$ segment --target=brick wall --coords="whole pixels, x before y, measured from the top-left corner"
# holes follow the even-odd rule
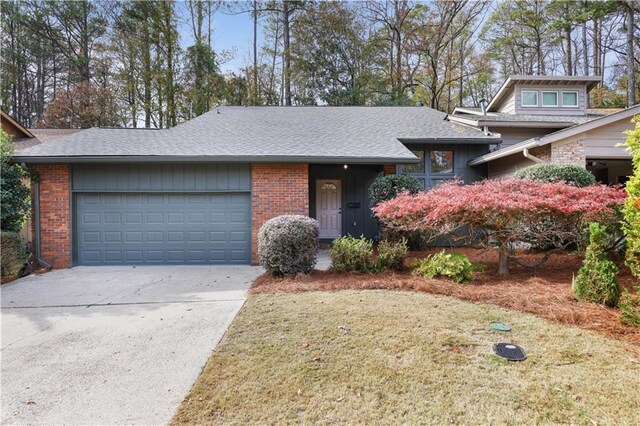
[[[394,164],[385,164],[387,165],[383,165],[383,175],[397,174],[397,166]]]
[[[40,257],[54,268],[71,268],[71,214],[70,191],[70,167],[66,165],[39,165],[29,166],[39,176],[40,196]]]
[[[309,173],[307,164],[254,164],[251,171],[252,187],[252,263],[257,264],[258,260],[257,251],[257,233],[261,226],[268,220],[276,216],[287,214],[309,215]]]
[[[582,167],[586,167],[586,156],[585,152],[584,141],[580,140],[559,144],[551,144],[551,162],[556,164],[575,165]]]

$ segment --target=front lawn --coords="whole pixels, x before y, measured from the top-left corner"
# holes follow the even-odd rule
[[[637,347],[577,328],[550,323],[532,315],[509,311],[490,305],[469,303],[452,298],[421,293],[374,290],[362,291],[349,290],[338,292],[251,295],[173,419],[174,424],[356,423],[363,424],[527,423],[636,424],[640,423],[640,385],[637,379],[640,359]],[[507,362],[493,354],[492,343],[509,341],[523,346],[530,357],[522,363]],[[508,333],[495,332],[487,326],[492,321],[508,322],[514,329]]]
[[[620,309],[607,307],[586,301],[576,301],[571,289],[571,278],[582,266],[582,257],[571,253],[555,254],[542,267],[535,269],[513,266],[508,276],[497,275],[498,256],[496,250],[481,250],[470,248],[451,249],[466,254],[471,261],[486,265],[485,271],[474,273],[473,281],[468,284],[456,284],[446,278],[426,279],[411,274],[409,258],[405,263],[406,269],[400,272],[386,272],[382,274],[367,274],[353,273],[341,274],[330,271],[315,271],[309,275],[299,275],[294,277],[278,278],[265,273],[256,280],[250,291],[255,294],[285,292],[328,291],[350,289],[378,289],[414,291],[451,296],[468,301],[489,303],[524,312],[531,313],[552,321],[576,326],[640,345],[640,328],[623,325],[620,320]],[[618,262],[621,269],[618,279],[621,286],[631,291],[635,281],[622,262]],[[421,252],[410,252],[412,258],[421,258],[441,250],[435,247]],[[522,255],[521,258],[532,261],[540,255]]]

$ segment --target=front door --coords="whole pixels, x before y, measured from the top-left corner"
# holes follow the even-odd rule
[[[341,180],[317,180],[316,184],[317,194],[317,217],[320,225],[319,238],[335,238],[341,236],[342,232],[342,224],[341,215],[342,211],[341,198]]]

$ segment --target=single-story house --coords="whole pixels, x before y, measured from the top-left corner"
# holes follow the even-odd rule
[[[427,189],[453,178],[469,183],[487,177],[493,160],[486,157],[501,151],[502,136],[483,127],[454,121],[450,115],[425,107],[220,107],[171,129],[156,130],[142,129],[92,128],[19,151],[14,158],[39,176],[33,187],[35,242],[37,256],[59,269],[76,265],[256,263],[257,259],[257,231],[267,219],[283,214],[303,214],[319,219],[321,239],[329,240],[345,234],[375,238],[379,228],[369,209],[368,188],[376,177],[394,172],[415,175]]]

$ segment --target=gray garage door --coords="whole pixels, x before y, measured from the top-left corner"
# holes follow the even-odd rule
[[[184,167],[155,166],[143,168],[131,166],[123,169],[94,166],[89,169],[76,166],[74,170],[73,184],[75,207],[75,263],[81,265],[156,264],[241,264],[251,262],[251,228],[250,197],[247,170],[226,166],[194,166],[186,171]]]

